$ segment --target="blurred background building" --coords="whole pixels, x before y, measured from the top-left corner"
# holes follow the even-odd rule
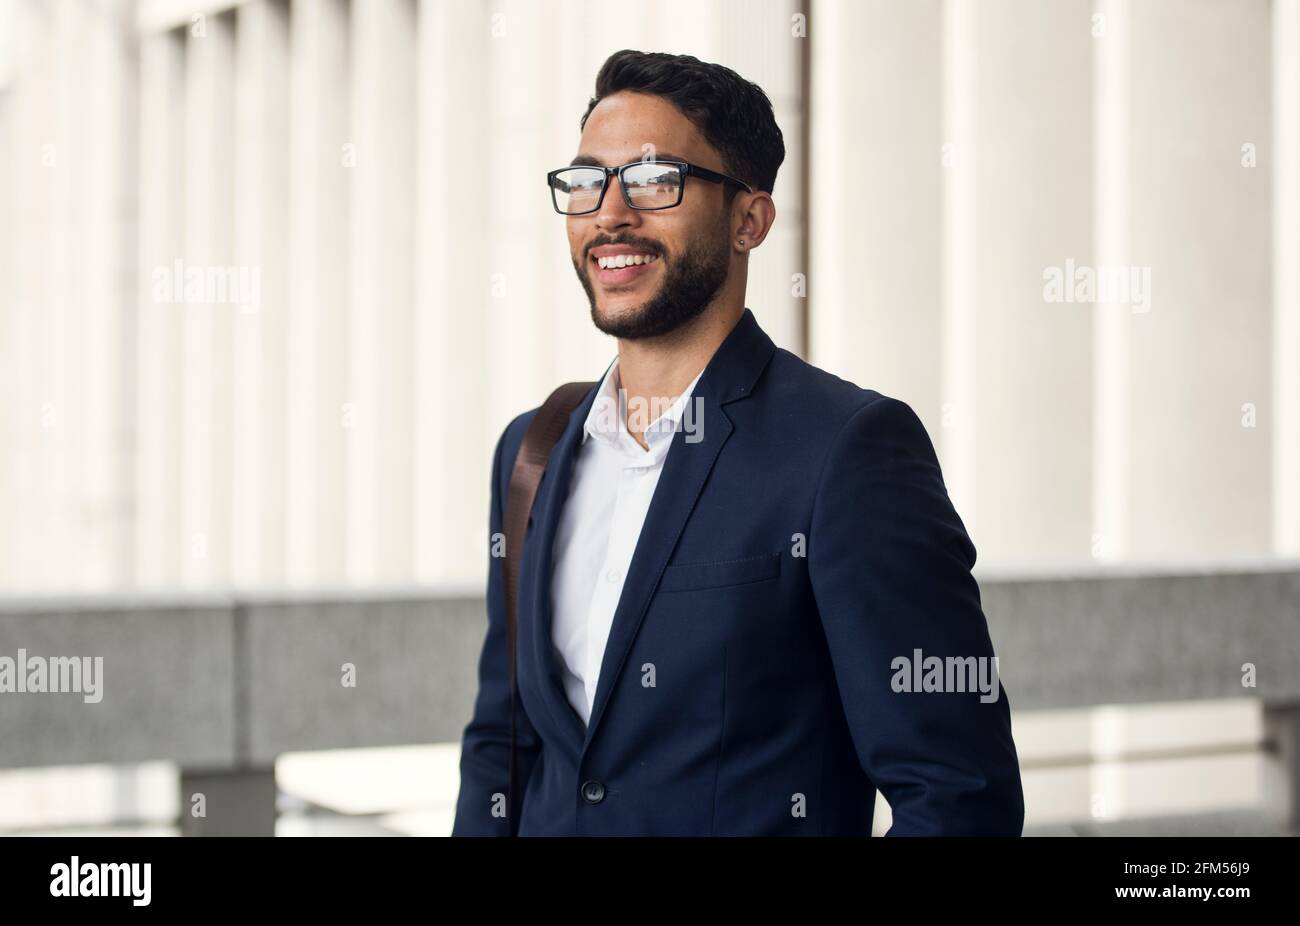
[[[0,694],[0,831],[201,831],[187,810],[195,791],[280,808],[276,832],[450,832],[460,727],[467,721],[483,615],[490,454],[503,426],[563,380],[596,378],[615,345],[594,330],[542,178],[573,155],[599,64],[621,47],[684,53],[728,65],[769,93],[789,151],[774,193],[778,224],[751,262],[747,303],[777,343],[844,377],[908,401],[931,431],[953,500],[971,532],[1024,761],[1029,832],[1280,832],[1295,824],[1300,641],[1300,8],[1298,0],[663,0],[614,6],[553,0],[2,0],[0,33],[0,652],[104,653],[106,699],[92,706],[65,695]],[[355,664],[363,683],[340,688],[340,664]]]

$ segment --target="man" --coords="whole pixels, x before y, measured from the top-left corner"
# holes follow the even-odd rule
[[[930,439],[909,405],[830,375],[775,347],[745,304],[747,260],[775,222],[772,191],[785,148],[766,95],[730,70],[689,57],[620,51],[601,67],[573,164],[549,174],[553,209],[565,215],[571,255],[598,329],[617,338],[617,357],[570,417],[539,486],[522,559],[518,601],[518,835],[870,835],[877,788],[893,810],[890,834],[1021,834],[1023,798],[1006,694],[997,687],[993,652],[971,568],[977,554],[946,492]],[[453,835],[511,835],[502,800],[508,785],[510,706],[502,560],[489,559],[488,620],[473,718],[465,728]],[[509,471],[535,409],[512,420],[496,445],[489,532],[501,532]]]

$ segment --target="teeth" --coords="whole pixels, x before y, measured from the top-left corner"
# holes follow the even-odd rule
[[[614,269],[651,263],[657,259],[657,255],[648,254],[622,254],[609,257],[598,257],[598,266],[603,269]]]

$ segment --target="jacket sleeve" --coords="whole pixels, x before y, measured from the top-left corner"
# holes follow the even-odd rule
[[[489,525],[489,551],[487,593],[487,628],[478,664],[478,689],[471,720],[464,729],[459,766],[460,784],[451,836],[510,836],[517,832],[519,814],[515,814],[514,827],[508,831],[505,806],[509,777],[510,723],[510,690],[504,588],[504,559],[492,555],[493,539],[504,531],[503,500],[508,483],[503,483],[502,459],[507,437],[515,424],[521,424],[522,416],[505,429],[496,446],[493,460]],[[517,797],[521,805],[530,775],[541,750],[540,740],[525,711],[521,699],[516,700],[517,760]],[[512,462],[520,441],[513,441]]]
[[[894,818],[887,835],[1021,835],[1024,816],[1023,794],[1006,693],[996,680],[996,661],[972,570],[977,553],[949,498],[931,441],[910,405],[882,395],[854,412],[834,441],[820,477],[808,541],[808,568],[845,713],[860,764],[888,801]],[[972,657],[985,664],[985,686],[947,683],[942,690],[914,691],[914,663],[933,667],[928,658]]]

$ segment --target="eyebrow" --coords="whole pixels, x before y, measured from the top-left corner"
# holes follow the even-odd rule
[[[598,167],[605,166],[599,159],[591,155],[579,154],[571,162],[571,166],[594,166]],[[674,153],[663,151],[658,151],[654,160],[673,160],[686,162],[688,159],[680,155]],[[642,159],[638,158],[631,161],[622,163],[633,163]]]

